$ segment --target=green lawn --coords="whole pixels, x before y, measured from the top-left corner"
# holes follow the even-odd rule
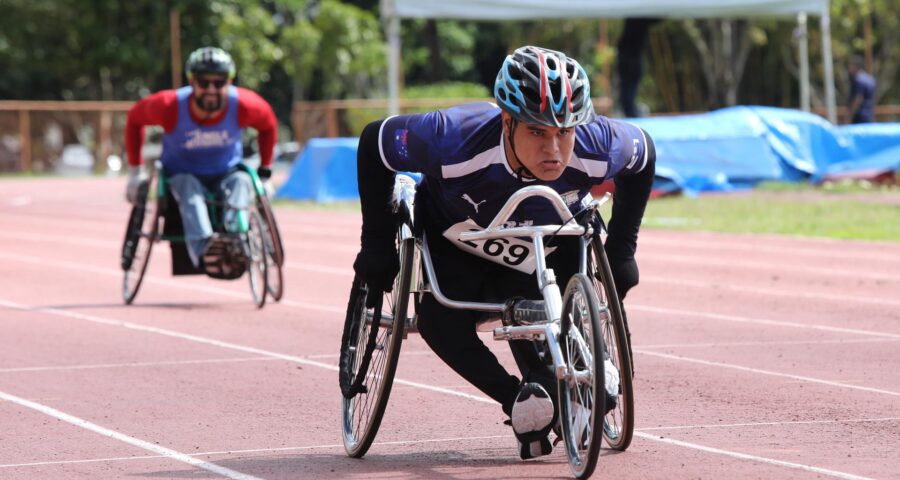
[[[763,233],[835,238],[900,242],[900,189],[844,185],[829,188],[777,184],[765,185],[758,189],[742,193],[708,194],[693,198],[681,197],[670,197],[655,199],[650,202],[643,223],[645,227],[739,233]]]

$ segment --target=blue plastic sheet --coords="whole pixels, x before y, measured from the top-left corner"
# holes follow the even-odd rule
[[[744,189],[766,180],[818,182],[827,179],[846,176],[871,177],[900,170],[900,123],[880,123],[840,126],[834,126],[820,116],[795,110],[769,107],[741,106],[723,109],[703,114],[633,119],[625,119],[642,127],[653,136],[657,151],[657,190],[681,191],[689,195],[698,192]],[[356,164],[357,138],[316,139],[311,140],[295,161],[288,180],[275,195],[280,198],[305,199],[323,202],[357,199]]]
[[[696,115],[627,119],[645,129],[654,139],[657,149],[657,175],[668,190],[680,189],[688,193],[707,191],[724,191],[750,187],[764,180],[796,181],[816,181],[845,176],[872,176],[900,169],[900,123],[880,123],[840,126],[834,126],[820,116],[796,110],[753,106],[739,106]]]

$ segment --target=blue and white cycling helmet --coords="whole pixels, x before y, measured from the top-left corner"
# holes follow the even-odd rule
[[[185,70],[188,79],[190,80],[197,74],[213,74],[226,75],[229,79],[233,79],[236,74],[236,67],[231,55],[221,48],[215,47],[202,47],[191,53],[186,63]]]
[[[494,95],[498,105],[515,119],[524,123],[545,125],[550,127],[567,128],[590,122],[595,117],[590,95],[590,83],[585,71],[577,61],[568,57],[564,53],[535,46],[525,46],[515,50],[513,54],[507,56],[495,80]]]

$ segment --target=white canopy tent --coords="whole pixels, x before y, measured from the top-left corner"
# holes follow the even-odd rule
[[[559,0],[381,0],[382,14],[385,20],[389,45],[389,107],[392,114],[399,112],[400,38],[399,22],[401,18],[435,18],[469,20],[528,20],[548,18],[614,18],[637,17],[692,18],[789,16],[797,19],[803,37],[800,42],[801,70],[801,109],[809,111],[809,65],[806,34],[807,15],[819,15],[821,22],[826,98],[829,121],[837,123],[833,62],[831,50],[829,0]]]

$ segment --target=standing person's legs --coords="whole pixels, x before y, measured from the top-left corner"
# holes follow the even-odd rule
[[[194,266],[199,266],[199,261],[209,240],[213,233],[213,229],[210,222],[206,198],[207,191],[199,179],[193,175],[185,173],[171,175],[167,180],[170,189],[178,204],[183,224],[184,235],[188,253]]]

